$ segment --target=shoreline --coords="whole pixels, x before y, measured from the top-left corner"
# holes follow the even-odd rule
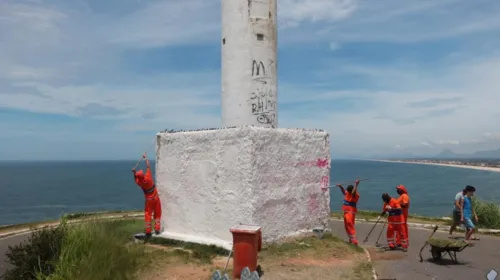
[[[414,164],[429,165],[440,166],[457,168],[461,168],[477,170],[484,171],[496,172],[500,172],[500,168],[493,167],[466,165],[449,164],[443,163],[423,162],[415,161],[393,160],[386,160],[368,159],[368,161],[384,162],[393,163],[399,163]]]

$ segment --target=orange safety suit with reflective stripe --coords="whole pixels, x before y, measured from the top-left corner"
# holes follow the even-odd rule
[[[408,247],[406,237],[404,222],[403,212],[401,207],[397,200],[392,197],[388,203],[384,203],[383,207],[383,211],[388,212],[387,240],[389,248],[395,248],[394,240],[395,241],[394,235],[402,235],[401,245],[404,249]],[[390,209],[385,207],[390,206]]]
[[[151,234],[152,226],[152,217],[154,214],[154,220],[155,222],[154,227],[156,232],[159,233],[161,229],[161,217],[162,213],[161,202],[159,198],[158,192],[153,180],[151,171],[148,166],[145,176],[142,170],[137,171],[135,175],[135,180],[136,184],[140,186],[145,196],[145,230],[146,234]]]
[[[349,238],[349,242],[354,244],[358,244],[356,237],[355,221],[355,217],[357,212],[357,203],[360,197],[357,191],[354,195],[345,190],[345,195],[344,197],[342,209],[344,213],[344,224],[346,232]]]
[[[407,189],[402,185],[401,185],[397,187],[397,189],[403,192],[397,200],[398,202],[401,206],[403,212],[404,222],[405,232],[406,236],[404,237],[406,240],[408,247],[409,245],[409,233],[408,226],[407,222],[408,218],[410,203],[410,198],[408,194]],[[401,245],[401,236],[397,234],[396,239],[396,244]]]

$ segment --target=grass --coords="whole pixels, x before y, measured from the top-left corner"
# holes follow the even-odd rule
[[[479,219],[476,225],[480,228],[500,229],[500,206],[497,202],[493,201],[484,200],[479,198],[473,197],[473,205],[476,213]]]
[[[61,224],[60,227],[67,227],[62,246],[54,273],[47,276],[39,275],[37,280],[63,280],[68,279],[81,280],[104,279],[115,279],[120,280],[135,279],[135,274],[137,270],[147,262],[149,256],[145,252],[144,247],[137,244],[129,244],[132,234],[143,228],[143,224],[133,220],[112,221],[92,220],[86,222],[69,226],[65,223]]]
[[[66,216],[56,228],[63,234],[61,245],[51,253],[52,257],[47,260],[53,265],[49,273],[36,272],[36,265],[25,266],[24,270],[31,271],[37,278],[29,277],[23,279],[50,280],[63,280],[67,279],[82,280],[105,279],[130,280],[139,279],[143,280],[165,278],[167,275],[173,279],[207,279],[216,269],[222,270],[227,260],[228,250],[220,247],[160,238],[151,238],[146,245],[131,242],[133,234],[143,231],[144,223],[141,219],[100,220],[101,215],[79,215]],[[309,236],[304,236],[277,243],[267,244],[259,254],[259,262],[269,279],[303,279],[312,277],[318,279],[327,274],[332,279],[367,279],[372,267],[366,262],[363,249],[346,243],[329,233],[325,233],[322,240]],[[70,223],[68,221],[85,218],[81,223]],[[227,272],[231,274],[232,261]],[[47,230],[42,232],[55,232],[55,230]]]
[[[348,244],[338,237],[326,232],[323,239],[319,239],[309,236],[293,239],[293,241],[277,243],[272,243],[265,246],[262,250],[267,256],[295,256],[302,253],[307,249],[314,249],[318,254],[327,251],[335,249],[339,253],[349,253],[354,252],[361,253],[365,251],[362,248]]]
[[[264,278],[269,279],[324,279],[324,275],[328,275],[328,279],[370,279],[372,266],[367,262],[363,249],[349,244],[334,236],[327,232],[321,240],[309,235],[288,239],[278,243],[265,244],[258,256],[258,263],[264,272]],[[168,275],[169,279],[208,279],[216,269],[222,272],[227,260],[228,251],[222,248],[217,247],[157,238],[152,238],[150,243],[154,246],[166,246],[164,254],[153,261],[154,271],[146,269],[141,272],[138,277],[145,280],[156,279],[164,279]],[[226,273],[232,276],[232,262],[230,261]]]
[[[262,251],[259,255],[259,263],[265,272],[264,277],[271,279],[325,279],[325,275],[328,275],[328,279],[371,279],[371,264],[367,262],[363,248],[351,245],[330,233],[325,233],[323,239],[318,239],[313,236],[308,235],[280,243],[269,244],[263,247]]]
[[[63,219],[69,222],[75,222],[73,221],[83,220],[102,217],[110,217],[120,215],[125,218],[131,217],[130,215],[138,214],[142,214],[142,211],[134,210],[128,211],[113,211],[105,212],[83,213],[84,212],[72,213],[63,215],[61,219]],[[39,229],[58,224],[60,220],[47,220],[43,221],[11,225],[0,226],[0,234],[5,234],[11,232],[20,230]]]
[[[429,223],[441,225],[447,225],[451,224],[451,220],[446,217],[432,217],[424,216],[413,214],[409,214],[408,219],[409,222],[418,223]],[[372,220],[378,218],[380,214],[380,211],[364,210],[359,210],[355,217],[358,219]],[[331,217],[343,218],[343,212],[331,212]]]
[[[229,253],[229,251],[223,248],[213,245],[207,245],[195,243],[181,241],[163,238],[151,238],[147,243],[152,244],[163,246],[177,248],[177,255],[179,254],[187,260],[185,261],[194,260],[198,261],[202,263],[211,263],[212,259],[217,256],[227,256]],[[188,252],[188,254],[184,253]]]
[[[436,238],[432,238],[427,242],[430,244],[436,247],[461,247],[466,245],[468,243],[466,243],[462,240],[453,240]]]

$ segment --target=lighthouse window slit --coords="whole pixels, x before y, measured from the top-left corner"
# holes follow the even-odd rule
[[[264,35],[259,33],[255,36],[257,36],[257,40],[262,41],[264,40]]]
[[[222,44],[225,45],[226,41],[226,39],[224,37],[222,40]]]

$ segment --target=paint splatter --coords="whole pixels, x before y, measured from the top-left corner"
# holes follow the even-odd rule
[[[315,166],[320,168],[324,168],[328,167],[328,159],[323,159],[319,158],[315,161],[310,161],[300,162],[295,166]]]
[[[329,186],[329,177],[327,176],[323,176],[321,180],[320,186],[323,191],[324,191],[328,190]]]

